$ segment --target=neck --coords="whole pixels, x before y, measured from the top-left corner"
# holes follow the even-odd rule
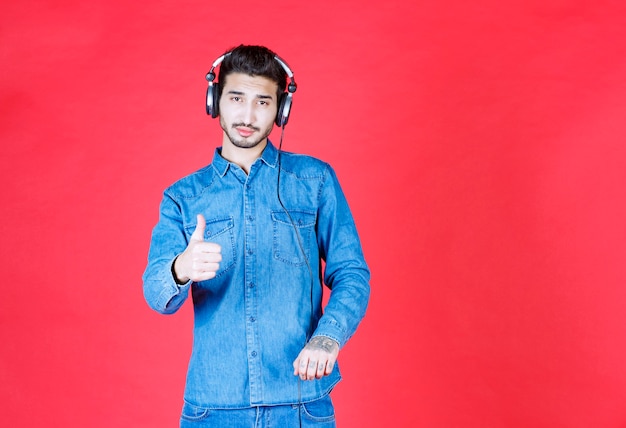
[[[253,147],[247,148],[235,147],[226,134],[224,134],[221,153],[223,158],[237,165],[242,168],[246,174],[248,174],[253,163],[261,156],[263,151],[267,145],[267,138],[257,144]]]

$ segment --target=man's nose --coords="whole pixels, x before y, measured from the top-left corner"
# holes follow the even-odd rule
[[[246,104],[244,107],[242,120],[247,124],[251,124],[254,123],[255,117],[256,116],[255,109],[255,105],[253,104]]]

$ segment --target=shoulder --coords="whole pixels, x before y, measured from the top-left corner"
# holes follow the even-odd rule
[[[332,167],[328,163],[324,161],[309,155],[286,152],[280,152],[280,160],[281,170],[302,179],[311,178],[323,178],[333,173]]]
[[[210,164],[202,168],[181,178],[165,189],[165,193],[177,199],[182,198],[194,198],[209,188],[210,188],[217,176],[215,169]]]

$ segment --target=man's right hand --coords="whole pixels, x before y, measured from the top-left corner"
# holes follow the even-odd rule
[[[197,214],[197,225],[191,237],[187,248],[176,259],[174,265],[174,270],[175,278],[178,283],[183,284],[191,280],[195,282],[202,281],[214,278],[219,267],[219,263],[222,259],[221,254],[221,248],[218,244],[204,241],[204,234],[206,226],[205,218],[201,214]]]

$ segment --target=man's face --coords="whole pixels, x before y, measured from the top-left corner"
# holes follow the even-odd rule
[[[220,124],[225,134],[233,145],[240,148],[251,148],[265,142],[273,127],[277,112],[277,84],[268,78],[261,76],[252,76],[240,73],[232,73],[227,76],[219,102],[219,108]]]

